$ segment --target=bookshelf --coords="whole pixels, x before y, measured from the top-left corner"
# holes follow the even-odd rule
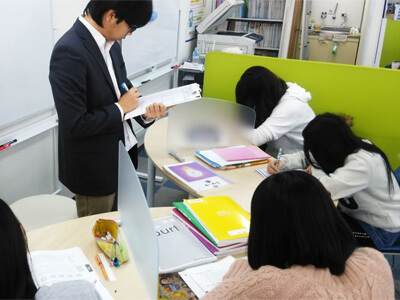
[[[283,29],[285,21],[287,7],[289,0],[246,0],[244,5],[240,8],[218,28],[220,30],[238,32],[253,32],[261,35],[265,38],[256,44],[255,55],[278,57],[282,57],[282,53],[281,53]],[[216,7],[223,2],[216,0]]]

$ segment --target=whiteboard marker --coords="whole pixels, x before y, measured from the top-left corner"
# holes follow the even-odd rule
[[[186,160],[181,156],[175,152],[174,151],[170,151],[169,154],[178,160],[178,161],[183,162]]]

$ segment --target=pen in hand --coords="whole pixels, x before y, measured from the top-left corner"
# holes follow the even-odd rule
[[[122,82],[121,85],[122,89],[126,91],[127,93],[129,90],[129,89],[125,82]]]
[[[122,82],[121,85],[122,89],[127,92],[129,91],[129,89],[126,83],[124,82]],[[141,95],[138,96],[139,98],[143,96]],[[138,92],[137,90],[136,92]]]
[[[278,152],[277,158],[275,162],[275,167],[278,169],[280,160],[281,158],[282,152],[282,148],[280,148]],[[279,171],[279,170],[276,171],[280,172]]]

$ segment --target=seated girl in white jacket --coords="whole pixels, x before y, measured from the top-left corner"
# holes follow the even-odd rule
[[[268,151],[271,155],[280,148],[285,149],[285,153],[293,153],[302,150],[303,144],[302,132],[305,127],[315,116],[313,111],[307,102],[311,99],[311,94],[301,87],[294,83],[287,83],[265,67],[259,66],[253,66],[246,70],[237,84],[236,89],[236,102],[254,109],[256,113],[255,127],[252,140],[253,144],[260,146],[268,143]]]
[[[281,170],[300,168],[306,168],[311,164],[311,172],[325,187],[331,193],[332,199],[339,199],[338,209],[340,210],[352,229],[359,245],[364,246],[374,246],[379,249],[392,246],[400,238],[400,189],[392,171],[388,160],[384,152],[368,141],[357,137],[343,119],[335,114],[326,113],[318,116],[307,125],[303,132],[304,142],[304,151],[287,155],[283,154],[277,168],[276,161],[272,160],[268,166],[268,173],[275,173]]]

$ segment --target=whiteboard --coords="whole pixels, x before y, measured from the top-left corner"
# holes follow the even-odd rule
[[[157,15],[157,19],[149,22],[146,26],[138,29],[122,41],[122,50],[128,74],[128,78],[132,80],[134,78],[161,68],[166,65],[175,61],[177,56],[178,39],[179,29],[179,18],[180,0],[153,0],[153,10]]]
[[[52,107],[53,101],[51,90],[48,78],[49,70],[49,62],[53,45],[53,37],[50,0],[0,0],[1,5],[5,9],[3,15],[0,19],[0,34],[2,41],[0,52],[1,63],[0,72],[0,128]]]
[[[55,107],[48,78],[50,57],[55,42],[70,28],[86,6],[89,0],[0,0],[0,2],[6,11],[0,21],[0,35],[3,42],[0,48],[1,65],[0,70],[0,129],[48,109]],[[131,79],[160,68],[169,62],[175,62],[177,54],[179,26],[179,10],[180,0],[153,0],[154,10],[157,14],[157,19],[149,23],[144,27],[137,30],[122,42],[122,49],[129,77]]]

